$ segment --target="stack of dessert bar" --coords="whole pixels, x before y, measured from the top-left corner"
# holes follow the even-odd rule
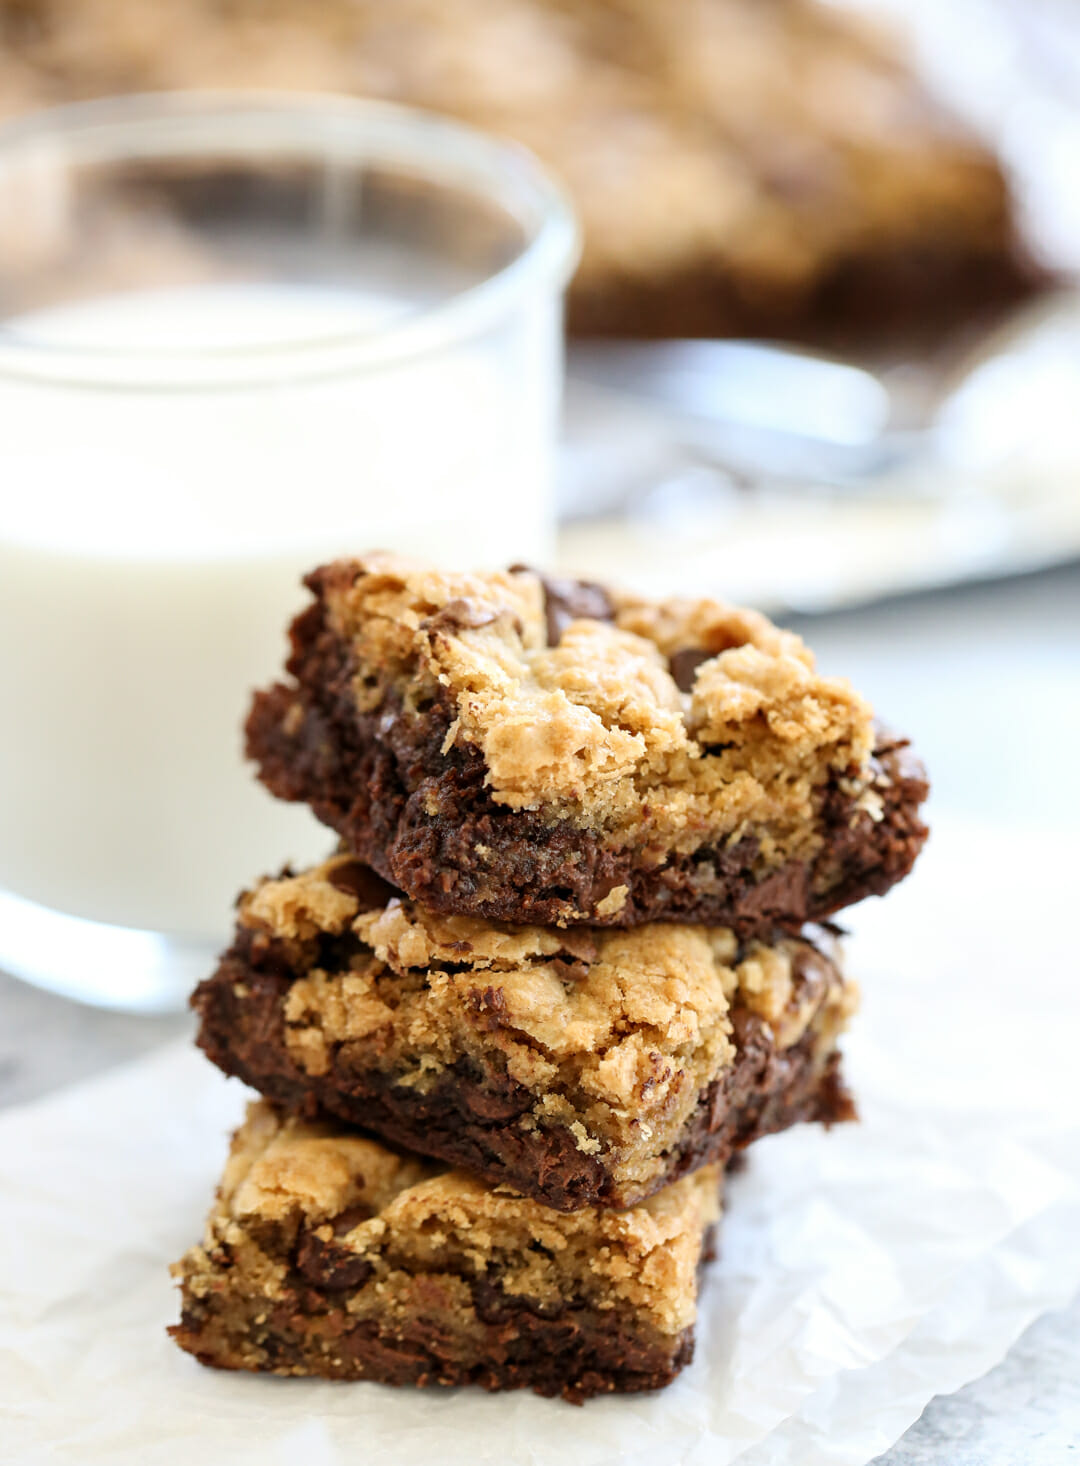
[[[838,1038],[856,1004],[826,920],[844,905],[887,889],[908,872],[927,834],[918,814],[927,784],[902,741],[883,734],[848,683],[819,675],[803,642],[758,615],[705,600],[648,601],[530,572],[454,575],[382,555],[326,566],[308,578],[313,604],[294,622],[287,680],[256,696],[247,727],[249,750],[274,795],[307,803],[341,838],[340,851],[317,868],[263,880],[241,898],[235,941],[194,997],[205,1053],[262,1094],[237,1135],[203,1242],[178,1264],[184,1303],[176,1341],[207,1364],[288,1374],[534,1389],[571,1398],[662,1386],[690,1359],[700,1264],[710,1255],[724,1167],[749,1142],[802,1121],[836,1122],[853,1114],[839,1071]]]

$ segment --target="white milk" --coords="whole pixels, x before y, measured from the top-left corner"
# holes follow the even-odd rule
[[[460,565],[498,564],[547,554],[550,433],[557,333],[554,306],[529,321],[436,357],[349,379],[232,390],[150,392],[47,385],[0,376],[0,887],[49,908],[104,922],[217,940],[226,933],[234,893],[264,871],[320,856],[334,841],[303,809],[272,802],[242,762],[240,728],[251,690],[279,673],[286,621],[303,601],[299,576],[333,554],[386,546]],[[252,345],[374,328],[408,307],[400,301],[301,286],[205,285],[105,299],[6,322],[7,338],[98,348]]]

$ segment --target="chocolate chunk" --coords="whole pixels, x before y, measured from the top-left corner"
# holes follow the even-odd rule
[[[716,654],[700,648],[685,648],[674,652],[669,659],[669,669],[672,677],[680,691],[688,694],[692,691],[698,668],[706,661],[710,659]]]
[[[373,1214],[371,1207],[363,1203],[358,1203],[346,1208],[332,1219],[331,1225],[335,1238],[341,1238],[363,1222],[370,1219]],[[359,1189],[363,1188],[364,1181],[362,1176],[357,1176],[354,1181],[354,1185]]]
[[[800,944],[793,953],[792,964],[793,988],[789,1007],[794,1013],[805,1004],[816,1006],[823,1000],[830,981],[829,965],[821,954],[810,944]]]
[[[356,897],[363,911],[384,906],[399,893],[368,866],[355,860],[337,866],[330,872],[329,883],[337,890]]]
[[[453,634],[463,630],[476,629],[493,623],[496,618],[492,612],[482,609],[466,598],[458,598],[451,601],[424,621],[424,626],[429,630],[441,630]]]
[[[508,1011],[505,995],[500,987],[487,987],[482,990],[472,992],[469,996],[469,1005],[477,1013],[480,1026],[487,1031],[492,1031],[504,1026]]]
[[[587,929],[567,930],[560,933],[560,942],[562,951],[583,964],[590,964],[598,958],[599,946],[595,935]]]
[[[349,1289],[361,1286],[374,1271],[369,1261],[346,1248],[321,1239],[315,1232],[309,1231],[302,1236],[297,1259],[297,1266],[306,1279],[317,1287],[329,1290]]]
[[[567,982],[581,982],[588,976],[589,969],[588,965],[580,961],[567,961],[557,957],[551,962],[551,966],[562,981]]]
[[[609,622],[614,620],[614,608],[606,589],[599,584],[566,578],[549,577],[533,570],[540,580],[544,589],[547,633],[547,641],[550,646],[557,645],[566,629],[576,619],[589,619]],[[516,565],[511,568],[512,573],[528,572],[531,567]]]

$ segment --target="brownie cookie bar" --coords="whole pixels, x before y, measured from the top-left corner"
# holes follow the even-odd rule
[[[928,790],[923,773],[901,742],[876,732],[870,708],[844,680],[820,676],[803,641],[757,614],[708,600],[647,601],[578,582],[547,582],[526,569],[487,575],[447,574],[388,554],[323,566],[306,579],[315,602],[292,623],[289,680],[257,695],[247,723],[247,746],[272,794],[306,803],[380,874],[430,909],[516,922],[629,926],[660,920],[721,924],[746,934],[818,920],[871,893],[882,894],[908,872],[927,834],[917,812]]]
[[[478,1384],[489,1390],[527,1387],[576,1402],[600,1393],[651,1390],[668,1383],[692,1357],[699,1266],[711,1253],[711,1234],[719,1213],[719,1167],[709,1167],[677,1182],[630,1211],[560,1214],[511,1192],[387,1149],[342,1127],[287,1118],[260,1101],[238,1131],[204,1238],[174,1269],[182,1290],[182,1321],[170,1330],[179,1345],[206,1364],[224,1368],[403,1384]]]
[[[760,1136],[805,1120],[829,1123],[850,1117],[852,1108],[839,1076],[838,1036],[856,1005],[856,990],[839,971],[828,936],[740,942],[729,929],[656,924],[628,931],[514,927],[437,914],[371,889],[379,881],[344,855],[306,873],[263,882],[241,899],[236,942],[191,1001],[202,1019],[198,1042],[214,1062],[286,1108],[313,1117],[322,1111],[560,1209],[633,1205],[690,1170],[719,1161]]]

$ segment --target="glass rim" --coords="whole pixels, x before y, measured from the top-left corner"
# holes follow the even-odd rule
[[[131,391],[197,391],[287,384],[365,372],[436,354],[477,335],[509,314],[532,288],[564,289],[580,256],[580,227],[565,193],[528,149],[439,114],[393,103],[336,94],[257,89],[194,89],[113,96],[41,110],[0,123],[0,167],[18,155],[63,167],[65,146],[72,161],[150,159],[208,151],[217,158],[249,156],[273,143],[301,155],[376,161],[485,197],[522,228],[523,244],[507,264],[433,305],[371,329],[248,345],[176,349],[60,347],[14,339],[0,320],[0,376],[59,387]],[[0,173],[0,215],[3,207],[3,179]]]

